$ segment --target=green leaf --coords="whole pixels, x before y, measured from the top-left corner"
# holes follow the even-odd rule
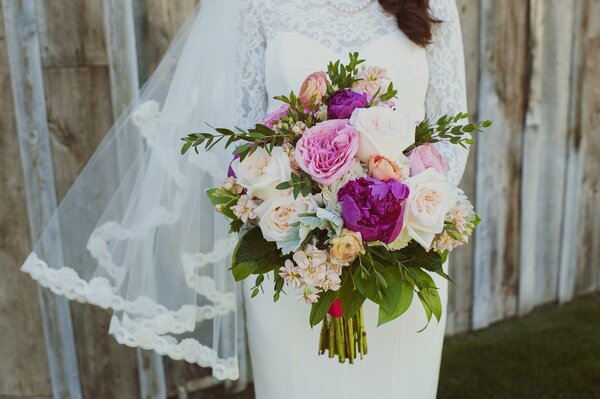
[[[229,190],[227,190],[221,187],[218,187],[207,190],[207,196],[212,205],[216,207],[218,205],[222,206],[221,213],[224,215],[232,219],[237,219],[237,218],[230,208],[235,205],[239,199],[239,195]]]
[[[363,277],[360,269],[358,269],[354,276],[354,280],[357,288],[359,292],[367,298],[376,303],[379,303],[381,299],[379,296],[379,285],[377,279],[373,273],[367,276]],[[361,255],[364,264],[366,259],[367,258]]]
[[[234,278],[237,281],[241,281],[245,279],[251,275],[255,273],[259,266],[259,264],[255,262],[242,262],[234,265],[231,270]]]
[[[351,276],[352,271],[348,270],[342,277],[342,284],[339,291],[339,298],[342,305],[342,309],[344,318],[348,319],[352,317],[358,310],[362,305],[366,299],[354,286]]]
[[[399,298],[394,307],[389,311],[384,308],[381,304],[379,308],[378,321],[378,326],[382,325],[397,318],[407,311],[411,304],[413,299],[414,293],[413,287],[405,282],[398,294]]]
[[[338,293],[334,291],[327,291],[322,293],[321,293],[317,302],[312,304],[311,309],[310,315],[309,319],[311,328],[318,324],[323,320],[329,309],[331,305],[338,296]]]
[[[236,281],[244,280],[249,274],[264,273],[278,268],[284,263],[281,254],[275,243],[266,241],[262,235],[260,228],[254,226],[242,233],[234,251],[232,258],[232,271]],[[242,264],[242,269],[238,271],[235,270]],[[249,266],[247,263],[255,264]]]

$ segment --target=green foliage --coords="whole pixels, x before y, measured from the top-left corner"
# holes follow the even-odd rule
[[[318,324],[323,320],[327,313],[331,305],[338,296],[338,293],[334,291],[327,291],[320,294],[318,301],[311,306],[311,310],[309,320],[311,328]]]
[[[235,205],[239,201],[240,195],[230,190],[227,190],[222,187],[218,187],[207,190],[207,196],[212,205],[216,207],[218,206],[221,207],[220,212],[226,216],[232,219],[237,219],[230,208]]]
[[[347,89],[352,88],[353,84],[357,81],[356,76],[358,73],[358,66],[366,61],[359,58],[359,52],[349,53],[349,63],[346,65],[342,64],[340,60],[328,63],[327,74],[331,82],[331,86],[328,89],[330,95],[335,91],[341,89]]]
[[[297,95],[292,90],[289,96],[277,96],[273,98],[289,105],[289,107],[286,113],[289,121],[298,122],[304,122],[307,127],[312,127],[316,122],[314,115],[314,111],[318,108],[316,102],[316,94],[311,100],[308,111],[300,101]]]
[[[317,188],[317,183],[313,181],[310,175],[300,169],[299,174],[292,172],[290,180],[282,183],[276,186],[276,189],[281,190],[285,190],[292,189],[293,191],[294,199],[301,195],[305,197],[309,196],[313,190],[313,188]]]
[[[347,319],[349,319],[355,315],[366,299],[366,297],[360,293],[354,283],[353,272],[352,267],[348,267],[344,272],[342,276],[342,284],[338,293],[340,301],[342,305],[343,316]]]
[[[261,274],[278,269],[283,264],[285,260],[273,242],[269,242],[264,239],[259,227],[253,226],[241,233],[232,258],[232,271],[235,281],[241,281],[253,274]]]
[[[266,126],[261,124],[256,124],[254,128],[245,131],[236,127],[237,132],[224,128],[213,128],[216,133],[206,133],[208,132],[193,133],[181,139],[184,143],[180,153],[185,154],[191,147],[199,154],[199,147],[203,146],[206,151],[210,150],[215,146],[227,138],[224,146],[228,149],[233,143],[244,142],[233,151],[234,154],[240,154],[240,162],[259,148],[263,148],[270,154],[274,147],[279,147],[283,145],[286,139],[294,138],[294,134],[286,129],[279,129],[273,130]]]
[[[476,124],[468,123],[458,123],[469,118],[469,114],[465,113],[459,113],[454,115],[445,115],[441,117],[434,123],[427,119],[423,121],[417,126],[415,134],[415,143],[404,151],[406,155],[415,148],[428,143],[445,142],[460,145],[466,149],[473,141],[471,134],[480,132],[492,125],[491,121],[485,120]]]

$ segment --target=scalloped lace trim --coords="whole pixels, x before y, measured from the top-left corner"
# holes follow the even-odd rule
[[[211,279],[205,276],[198,276],[204,283],[193,288],[215,301],[215,306],[209,305],[202,306],[184,305],[179,310],[170,310],[143,295],[130,302],[117,294],[115,289],[105,277],[95,277],[86,283],[73,269],[66,267],[55,269],[50,267],[35,254],[31,253],[22,267],[22,271],[28,273],[40,284],[55,293],[83,303],[90,303],[105,309],[124,312],[122,322],[114,315],[111,322],[110,332],[121,344],[155,351],[160,354],[168,356],[176,360],[184,360],[205,367],[213,367],[213,375],[219,379],[239,379],[237,361],[235,357],[223,359],[218,357],[216,351],[191,338],[186,338],[178,342],[174,337],[165,334],[181,334],[194,331],[196,323],[236,310],[235,296],[231,293],[220,293],[207,280]],[[205,255],[208,260],[217,256],[214,251]],[[217,250],[226,242],[216,245]],[[136,316],[133,320],[129,315]]]

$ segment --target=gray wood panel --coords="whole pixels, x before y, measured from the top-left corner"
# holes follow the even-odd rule
[[[23,170],[31,241],[39,239],[44,226],[50,233],[58,231],[58,226],[50,219],[56,207],[56,198],[50,142],[46,114],[39,38],[36,28],[36,15],[35,3],[30,1],[12,1],[2,0],[3,16],[11,75],[12,91],[21,162]],[[71,318],[68,301],[63,297],[57,297],[47,290],[38,288],[39,297],[53,396],[60,397],[81,398],[81,393]],[[62,263],[62,254],[44,254],[44,248],[56,234],[48,234],[42,241],[38,250],[40,256],[51,255],[46,258],[58,264]]]
[[[493,127],[477,141],[477,155],[476,207],[483,220],[475,234],[474,279],[474,292],[472,326],[479,329],[505,317],[510,317],[516,313],[519,269],[519,253],[520,243],[519,234],[521,215],[520,205],[521,189],[521,133],[527,105],[527,90],[529,78],[528,37],[528,2],[498,1],[484,0],[481,4],[481,29],[479,103],[478,111],[481,116],[494,121]]]
[[[43,330],[35,283],[31,278],[20,271],[20,266],[31,247],[29,234],[23,173],[20,165],[19,146],[14,116],[14,110],[2,11],[0,7],[0,91],[3,95],[0,100],[0,179],[3,187],[0,208],[0,331],[4,343],[0,348],[0,396],[51,396],[51,390],[47,356],[43,336]]]

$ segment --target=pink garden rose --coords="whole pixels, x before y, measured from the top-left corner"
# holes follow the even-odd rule
[[[304,81],[301,87],[298,98],[304,107],[309,108],[313,95],[315,98],[315,102],[314,104],[318,105],[327,92],[327,77],[325,73],[321,71],[315,72],[308,76]]]
[[[269,114],[259,123],[264,125],[270,128],[270,129],[274,129],[275,125],[281,121],[281,117],[285,117],[289,108],[289,104],[283,104],[282,106]]]
[[[410,176],[413,176],[418,174],[429,168],[433,168],[438,172],[442,174],[450,169],[442,156],[432,144],[426,144],[418,147],[411,151],[408,157],[411,163]]]
[[[296,144],[295,157],[299,167],[307,173],[317,182],[328,186],[344,175],[357,161],[355,157],[359,145],[357,132],[354,127],[350,126],[347,120],[339,120],[335,119],[319,123],[308,130]]]

